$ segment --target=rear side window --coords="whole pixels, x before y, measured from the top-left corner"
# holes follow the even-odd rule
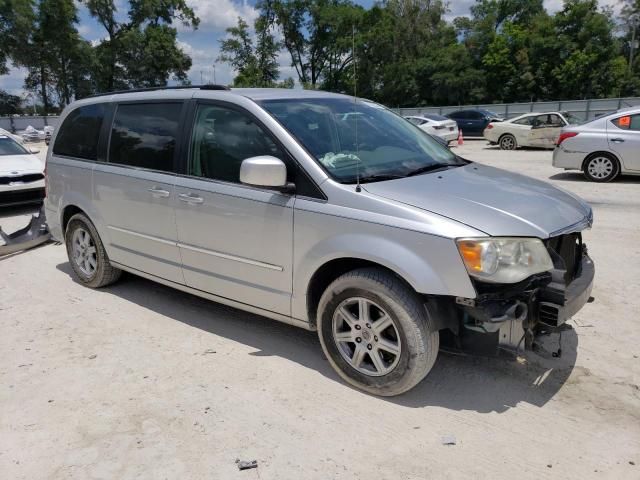
[[[520,125],[532,125],[532,120],[536,117],[528,116],[526,117],[520,118],[520,119],[512,121],[512,123]]]
[[[612,123],[619,128],[626,130],[640,131],[640,114],[633,115],[628,115],[612,120]]]
[[[105,104],[93,104],[80,107],[74,110],[66,117],[59,130],[53,149],[54,154],[90,160],[96,160],[97,156],[97,149],[100,131],[104,117],[105,109]]]
[[[109,163],[118,164],[169,172],[174,172],[174,155],[177,138],[179,119],[182,107],[182,103],[153,103],[149,104],[124,104],[118,105],[112,127],[109,151]]]

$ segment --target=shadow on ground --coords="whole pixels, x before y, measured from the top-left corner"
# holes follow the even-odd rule
[[[549,177],[552,180],[567,181],[575,182],[592,183],[586,179],[583,173],[578,171],[571,171],[569,172],[564,172],[558,173]],[[640,184],[640,176],[626,175],[621,175],[612,181],[611,183],[634,184]]]
[[[425,380],[409,392],[398,397],[383,399],[398,405],[414,408],[434,406],[457,410],[471,410],[483,413],[504,412],[522,402],[541,407],[549,401],[568,379],[576,361],[577,336],[573,329],[563,332],[563,356],[559,359],[549,359],[530,352],[527,363],[521,364],[512,357],[485,358],[445,354],[441,352],[434,368]],[[214,334],[255,348],[254,356],[278,356],[319,372],[330,380],[342,383],[324,357],[315,332],[310,332],[200,298],[127,273],[118,283],[99,291],[106,295],[115,295],[178,321]],[[75,279],[68,263],[58,264],[57,269]]]

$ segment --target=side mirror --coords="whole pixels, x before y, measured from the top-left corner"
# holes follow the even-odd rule
[[[31,147],[29,149],[30,153],[35,154],[37,154],[41,151],[37,148]]]
[[[240,182],[244,184],[261,187],[282,189],[288,187],[286,167],[283,161],[275,157],[266,155],[253,157],[243,160],[240,170]]]

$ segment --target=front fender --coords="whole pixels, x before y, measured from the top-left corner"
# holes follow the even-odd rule
[[[296,318],[306,319],[306,298],[308,286],[314,274],[326,263],[340,258],[365,260],[384,266],[399,275],[419,293],[425,294],[459,296],[475,299],[476,293],[453,239],[371,223],[323,215],[318,216],[311,212],[297,213],[294,237],[294,272],[292,311]],[[355,230],[359,233],[340,233]]]

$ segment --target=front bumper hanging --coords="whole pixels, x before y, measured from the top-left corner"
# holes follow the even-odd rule
[[[0,257],[21,251],[33,248],[46,242],[50,241],[51,237],[47,227],[44,209],[42,207],[37,214],[33,215],[28,225],[21,229],[11,234],[5,234],[0,226],[0,237],[4,241],[4,245],[0,245]]]

